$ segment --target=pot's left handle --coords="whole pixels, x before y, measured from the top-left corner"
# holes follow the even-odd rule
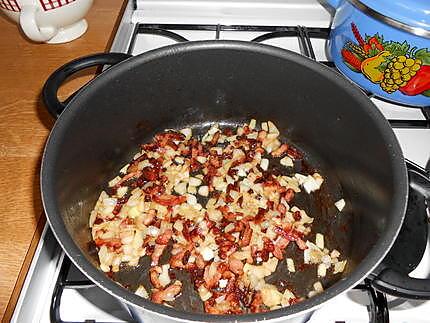
[[[86,68],[101,65],[114,65],[131,57],[131,55],[123,53],[98,53],[100,54],[95,54],[78,58],[62,66],[50,75],[43,87],[42,94],[45,105],[50,114],[56,119],[66,107],[67,104],[70,100],[78,91],[74,93],[67,99],[63,102],[59,101],[57,94],[59,88],[64,81],[73,74]]]

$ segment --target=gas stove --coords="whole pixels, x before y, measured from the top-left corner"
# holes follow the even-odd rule
[[[157,1],[130,0],[126,6],[111,48],[111,52],[123,52],[135,55],[163,46],[186,41],[214,39],[230,39],[259,42],[298,52],[333,68],[333,64],[326,55],[326,45],[331,18],[330,9],[324,6],[324,0],[241,0],[237,1],[219,0],[196,0],[192,1],[176,0]],[[11,322],[134,322],[133,318],[123,304],[93,284],[72,264],[56,241],[47,225],[37,248]],[[349,323],[376,322],[399,322],[429,322],[426,314],[430,312],[430,301],[407,300],[389,296],[377,291],[365,280],[354,289],[337,297],[309,315],[308,322],[316,323],[343,322]],[[398,138],[405,157],[423,167],[430,167],[430,108],[412,108],[396,105],[376,98],[370,97],[389,121]],[[424,257],[410,276],[419,278],[430,277],[430,242],[428,241]]]

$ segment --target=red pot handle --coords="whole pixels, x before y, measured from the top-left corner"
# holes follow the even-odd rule
[[[131,55],[123,53],[100,53],[78,58],[62,66],[50,75],[44,85],[42,92],[43,99],[46,107],[49,112],[54,118],[58,118],[61,113],[66,107],[66,106],[70,101],[80,90],[80,89],[73,94],[63,102],[59,101],[57,94],[59,88],[64,81],[73,74],[81,70],[91,67],[101,65],[110,65],[112,66],[125,60],[131,57]]]

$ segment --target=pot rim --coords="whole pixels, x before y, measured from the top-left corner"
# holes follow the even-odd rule
[[[131,58],[115,65],[92,80],[79,91],[70,102],[53,127],[46,142],[42,160],[40,179],[43,205],[46,216],[52,230],[58,242],[74,264],[91,280],[105,291],[129,305],[163,316],[170,317],[187,322],[220,322],[224,321],[233,322],[245,322],[265,320],[297,316],[314,310],[330,299],[352,288],[372,272],[388,252],[399,232],[405,215],[408,194],[407,175],[406,166],[399,143],[387,120],[362,91],[351,82],[329,68],[317,62],[296,53],[268,45],[241,41],[221,40],[206,40],[181,43],[156,49]],[[59,137],[67,131],[67,124],[69,119],[73,119],[74,115],[79,112],[79,105],[75,104],[79,99],[91,94],[93,87],[100,86],[119,75],[125,72],[132,70],[133,66],[142,64],[164,56],[176,55],[182,52],[189,52],[205,50],[221,50],[247,50],[264,55],[274,56],[284,60],[292,61],[321,74],[329,80],[345,90],[363,107],[363,111],[371,115],[390,151],[392,156],[393,177],[398,184],[394,189],[395,199],[391,211],[397,220],[392,222],[366,257],[353,271],[319,294],[295,305],[263,313],[238,315],[216,315],[186,312],[158,304],[138,296],[122,287],[110,279],[87,259],[80,250],[65,227],[56,205],[55,196],[50,177],[50,171],[54,163],[53,158]]]

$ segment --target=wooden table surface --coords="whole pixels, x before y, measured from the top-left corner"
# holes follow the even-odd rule
[[[105,51],[109,45],[124,1],[118,0],[96,0],[87,17],[89,29],[81,38],[70,43],[57,45],[41,44],[32,43],[24,38],[16,25],[0,14],[0,184],[1,200],[0,221],[0,315],[6,323],[11,316],[41,231],[45,223],[41,202],[39,184],[39,170],[42,152],[49,131],[54,121],[46,111],[40,97],[40,92],[45,80],[53,70],[74,58],[92,53]],[[92,77],[93,70],[70,81],[60,89],[60,97],[64,99],[70,93]]]

